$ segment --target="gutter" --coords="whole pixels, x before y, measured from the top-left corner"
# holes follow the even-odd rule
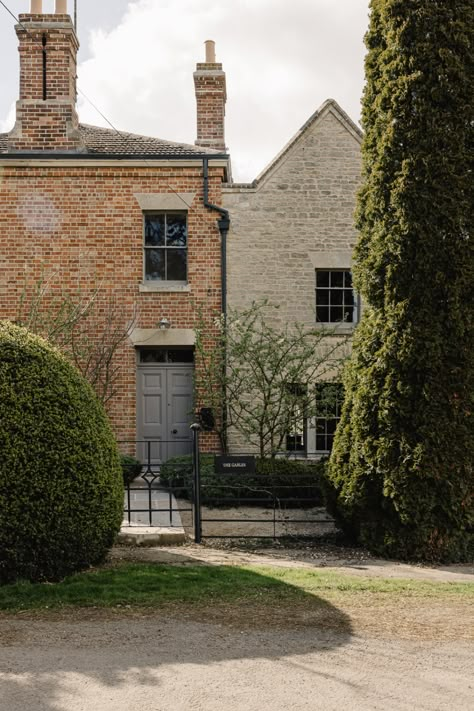
[[[203,198],[204,206],[217,212],[222,216],[217,221],[221,237],[221,308],[225,327],[226,324],[227,310],[227,237],[230,224],[230,218],[229,211],[221,206],[217,206],[209,202],[209,181],[208,166],[209,160],[206,156],[203,160]],[[227,452],[227,401],[226,384],[227,359],[225,349],[226,344],[225,339],[222,345],[224,349],[222,368],[223,370],[223,404],[221,416],[222,416],[223,427],[224,451]]]
[[[215,205],[209,202],[209,175],[208,171],[209,157],[203,157],[203,198],[204,206],[219,213],[221,217],[217,222],[221,237],[221,295],[222,313],[225,319],[227,312],[227,271],[226,267],[227,255],[227,237],[230,224],[230,218],[228,210],[220,206]]]
[[[120,161],[124,160],[141,161],[197,160],[202,161],[224,160],[227,162],[229,158],[228,154],[213,154],[209,156],[193,153],[161,154],[155,154],[147,153],[143,154],[84,152],[28,151],[18,151],[0,152],[0,160],[76,160],[95,160]]]

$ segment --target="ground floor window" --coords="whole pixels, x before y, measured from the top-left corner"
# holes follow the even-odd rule
[[[286,385],[287,395],[289,402],[289,424],[286,437],[286,451],[293,452],[307,452],[307,401],[307,385],[300,383],[289,383]]]
[[[316,451],[319,452],[329,453],[332,449],[335,432],[340,419],[343,400],[343,386],[339,383],[318,383],[316,386],[316,415],[315,419],[316,435]]]

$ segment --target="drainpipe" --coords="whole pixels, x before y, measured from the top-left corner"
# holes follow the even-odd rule
[[[217,222],[221,237],[221,296],[222,312],[225,319],[227,312],[227,274],[226,265],[227,243],[227,236],[230,225],[229,211],[222,207],[210,203],[208,199],[209,193],[208,159],[206,156],[203,160],[203,196],[204,206],[214,210],[222,216]]]
[[[210,203],[208,199],[209,195],[208,159],[206,156],[203,160],[203,198],[204,206],[214,210],[222,216],[217,222],[221,237],[221,308],[225,325],[227,313],[227,271],[226,267],[227,251],[227,236],[230,225],[230,220],[229,211],[222,207]],[[224,450],[227,453],[227,429],[226,425],[227,421],[226,393],[224,384],[224,390],[223,397],[224,403],[222,411]],[[224,351],[223,358],[223,381],[225,384],[226,366],[226,354]]]

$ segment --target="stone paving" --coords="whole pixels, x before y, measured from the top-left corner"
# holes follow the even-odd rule
[[[170,528],[182,528],[182,521],[176,500],[173,494],[159,485],[157,479],[148,482],[141,477],[130,484],[130,491],[126,490],[124,496],[124,517],[123,526],[130,527],[142,527],[155,528],[159,527]]]

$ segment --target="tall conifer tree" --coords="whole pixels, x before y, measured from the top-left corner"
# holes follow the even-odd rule
[[[406,559],[464,560],[472,556],[474,516],[474,252],[473,216],[474,120],[474,3],[470,0],[371,0],[370,26],[367,34],[366,85],[363,101],[364,144],[363,148],[364,182],[359,198],[357,222],[360,236],[356,250],[354,278],[366,308],[355,337],[353,355],[345,376],[346,399],[330,462],[329,475],[336,488],[338,508],[345,525],[375,552]]]

